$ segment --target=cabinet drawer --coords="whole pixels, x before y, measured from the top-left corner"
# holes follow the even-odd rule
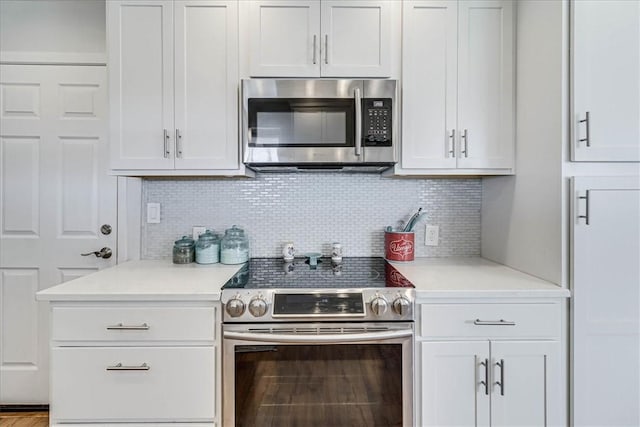
[[[560,332],[560,306],[556,303],[516,304],[497,304],[422,304],[420,308],[421,322],[421,336],[428,337],[476,337],[480,338],[523,337],[558,337]]]
[[[212,341],[216,339],[215,328],[215,309],[211,307],[188,307],[94,306],[72,307],[52,307],[52,341]]]
[[[160,421],[164,420],[185,421],[213,421],[215,414],[215,347],[55,347],[51,353],[51,400],[52,416],[57,422],[74,421]]]

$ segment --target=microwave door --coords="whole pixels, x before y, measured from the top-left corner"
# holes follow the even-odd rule
[[[288,93],[289,97],[249,97],[246,101],[246,121],[244,121],[246,136],[246,162],[252,164],[311,164],[315,165],[334,164],[357,164],[363,162],[362,135],[362,100],[363,82],[349,81],[349,88],[336,88],[332,91],[319,91],[312,93]],[[340,83],[339,80],[325,83]]]

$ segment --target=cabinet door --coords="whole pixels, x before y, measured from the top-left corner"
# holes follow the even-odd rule
[[[320,4],[318,0],[294,0],[257,0],[250,3],[250,77],[318,77],[320,73]]]
[[[172,1],[128,1],[107,1],[107,10],[109,73],[111,165],[113,169],[172,169],[174,165],[172,144],[173,140],[173,5]]]
[[[482,382],[488,377],[485,364],[489,361],[489,341],[455,342],[421,342],[420,347],[421,355],[420,362],[421,376],[420,380],[421,390],[421,400],[418,406],[421,417],[415,425],[438,427],[445,426],[489,426],[489,391]]]
[[[558,360],[559,343],[555,341],[511,341],[497,342],[493,341],[491,345],[491,413],[492,427],[537,426],[549,426],[549,408],[558,400],[552,398],[553,391],[558,388],[552,381],[558,381],[558,371],[556,367]]]
[[[640,2],[621,0],[571,1],[573,23],[573,128],[572,161],[640,161]],[[589,112],[588,122],[584,119]]]
[[[403,119],[401,168],[456,168],[455,147],[457,87],[457,3],[446,0],[428,0],[426,1],[404,1],[403,6]]]
[[[321,50],[322,54],[321,72],[323,77],[389,77],[391,69],[391,5],[389,1],[337,0],[321,1],[322,46]]]
[[[461,0],[459,3],[458,126],[460,133],[458,155],[458,168],[513,168],[514,138],[514,25],[513,2],[508,0]]]
[[[619,426],[640,425],[640,307],[640,177],[574,177],[573,186],[574,207],[572,216],[573,248],[572,276],[573,350],[573,421],[576,426],[594,425]]]
[[[175,169],[237,169],[239,160],[237,131],[238,69],[238,53],[237,2],[226,0],[181,0],[175,2]]]

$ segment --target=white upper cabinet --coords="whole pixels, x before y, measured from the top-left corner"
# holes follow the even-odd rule
[[[402,115],[403,137],[401,163],[403,168],[409,169],[432,168],[456,168],[457,106],[457,17],[458,5],[457,1],[405,1],[403,12],[403,107]]]
[[[287,76],[310,77],[318,76],[320,60],[320,4],[318,0],[302,1],[275,0],[252,2],[250,8],[250,75],[256,77],[267,76]]]
[[[514,41],[515,26],[513,1],[468,1],[416,0],[403,2],[403,137],[400,167],[395,170],[399,174],[457,174],[466,173],[513,174],[514,142]]]
[[[391,73],[391,33],[392,22],[391,3],[387,0],[301,1],[297,0],[257,0],[251,2],[249,14],[249,50],[250,60],[249,73],[251,77],[388,77]]]
[[[109,71],[111,118],[111,166],[116,174],[164,175],[181,170],[200,175],[230,174],[239,171],[239,144],[237,135],[238,47],[237,24],[237,1],[221,0],[132,1],[107,1]]]
[[[239,148],[237,119],[238,111],[238,58],[237,5],[235,1],[204,0],[185,0],[175,2],[175,148],[175,169],[237,169],[239,160]]]
[[[110,127],[111,165],[113,169],[162,169],[173,168],[173,150],[166,135],[173,129],[173,1],[146,2],[142,1],[111,2],[107,3],[107,24],[108,28]]]
[[[640,2],[621,0],[571,1],[572,15],[573,72],[572,161],[640,161]]]

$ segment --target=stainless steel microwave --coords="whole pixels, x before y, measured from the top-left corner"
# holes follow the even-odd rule
[[[396,80],[324,80],[242,79],[242,109],[241,132],[243,144],[244,162],[249,168],[259,171],[315,171],[330,170],[380,172],[392,166],[396,161],[398,114],[396,106]]]

